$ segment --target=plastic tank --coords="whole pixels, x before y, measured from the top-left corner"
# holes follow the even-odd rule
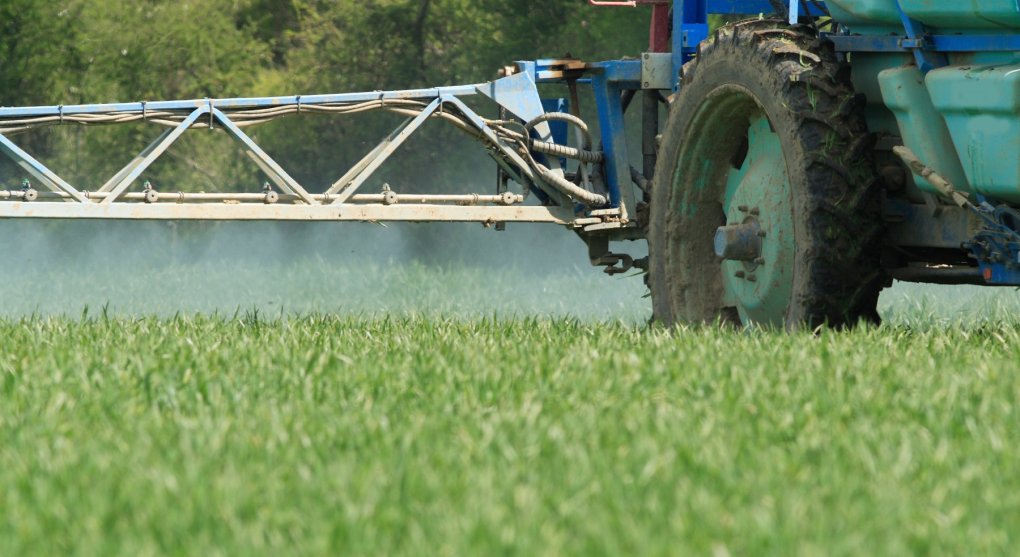
[[[928,73],[925,80],[935,109],[944,117],[969,184],[964,190],[974,191],[988,195],[997,200],[1020,203],[1020,103],[1020,65],[986,65],[982,66],[956,66],[937,69]]]
[[[833,18],[837,21],[850,27],[855,32],[866,33],[875,29],[886,29],[899,26],[899,18],[896,8],[895,0],[828,0],[826,4]]]
[[[904,12],[912,18],[932,28],[947,30],[1020,30],[1020,10],[1017,0],[899,0]],[[896,5],[896,0],[827,0],[827,4],[834,19],[849,26],[853,32],[860,33],[878,32],[889,29],[902,27]]]

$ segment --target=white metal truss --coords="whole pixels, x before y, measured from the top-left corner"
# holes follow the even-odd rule
[[[499,223],[513,221],[585,226],[618,222],[619,210],[606,207],[607,199],[593,183],[570,183],[559,164],[547,166],[531,155],[538,152],[578,160],[581,166],[598,162],[602,154],[554,143],[534,81],[524,72],[487,84],[419,90],[273,98],[201,100],[51,107],[0,108],[0,150],[25,170],[41,191],[31,184],[20,190],[0,190],[0,218],[188,220],[376,221],[431,221]],[[295,113],[344,114],[369,110],[385,110],[407,116],[405,121],[321,194],[308,191],[246,133],[243,128]],[[524,193],[403,195],[396,192],[365,194],[358,191],[423,124],[432,118],[446,120],[481,142],[508,176],[522,183]],[[167,127],[161,134],[94,192],[70,184],[11,140],[10,135],[45,125],[108,125],[130,122],[149,122]],[[276,187],[260,193],[225,192],[163,192],[148,188],[139,192],[138,183],[150,167],[190,129],[214,128],[234,139]],[[516,121],[484,119],[460,99],[481,93],[514,116]],[[528,188],[543,193],[544,205],[524,204]],[[588,179],[588,168],[577,174]],[[585,212],[575,209],[587,205]]]

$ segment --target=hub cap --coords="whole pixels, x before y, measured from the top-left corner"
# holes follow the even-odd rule
[[[722,258],[722,275],[724,286],[724,304],[737,307],[742,323],[782,326],[792,299],[792,286],[795,257],[794,227],[790,180],[780,138],[772,129],[767,117],[761,114],[751,119],[747,134],[747,152],[743,160],[735,160],[727,176],[722,202],[727,224],[717,230],[715,240],[716,254]]]

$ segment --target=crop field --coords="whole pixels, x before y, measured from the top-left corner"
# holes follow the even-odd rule
[[[277,555],[298,554],[395,555],[714,555],[1009,554],[1020,531],[1020,434],[1016,404],[1020,397],[1020,298],[1015,291],[897,287],[882,299],[884,325],[846,332],[784,333],[704,327],[666,331],[649,325],[640,277],[608,279],[580,265],[539,273],[523,264],[493,269],[468,263],[402,264],[316,257],[259,265],[234,257],[122,269],[76,264],[75,273],[15,254],[20,271],[6,265],[0,337],[0,555],[107,554]]]

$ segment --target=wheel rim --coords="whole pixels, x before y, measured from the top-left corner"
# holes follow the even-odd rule
[[[761,231],[760,250],[755,260],[723,260],[722,272],[725,306],[737,307],[742,323],[782,326],[792,299],[795,246],[790,180],[781,142],[764,114],[757,114],[751,121],[747,131],[747,155],[727,175],[722,203],[727,224],[756,224]]]
[[[672,189],[677,195],[674,209],[682,222],[688,222],[684,233],[673,240],[689,245],[681,252],[705,258],[690,268],[691,280],[715,282],[717,288],[701,288],[702,295],[711,293],[723,318],[738,317],[744,325],[784,326],[794,297],[794,274],[796,254],[793,190],[781,139],[772,126],[763,108],[745,88],[726,85],[705,98],[694,117],[687,147],[680,150]],[[723,228],[742,227],[761,232],[756,240],[754,254],[721,257],[719,233]]]

